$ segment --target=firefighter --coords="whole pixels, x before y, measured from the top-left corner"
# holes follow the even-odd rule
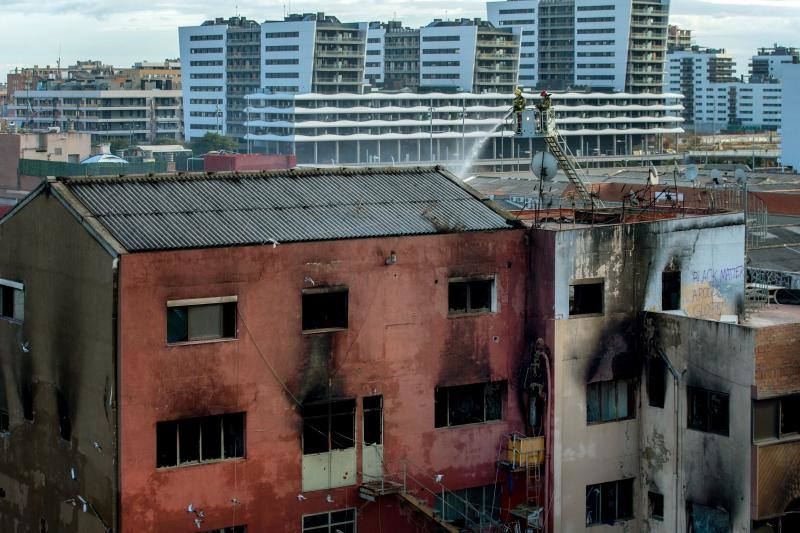
[[[541,99],[539,103],[536,104],[536,107],[539,112],[539,127],[540,131],[547,131],[547,118],[548,110],[552,107],[551,96],[545,89],[540,94]]]
[[[522,89],[518,86],[515,90],[515,97],[513,103],[513,109],[515,114],[516,120],[516,133],[521,135],[522,131],[522,117],[527,103],[522,93]]]

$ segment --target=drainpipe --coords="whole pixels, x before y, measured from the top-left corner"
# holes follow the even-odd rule
[[[114,494],[113,516],[112,517],[113,531],[121,531],[121,499],[120,484],[121,476],[120,421],[120,410],[116,407],[119,405],[118,400],[120,376],[119,365],[119,268],[120,258],[116,256],[112,262],[112,355],[113,387],[108,397],[109,408],[113,409],[115,425],[114,430],[114,447],[116,456],[115,463],[116,472],[113,480]]]
[[[545,533],[549,532],[551,499],[550,474],[550,467],[552,456],[552,433],[554,424],[551,423],[553,416],[553,399],[554,394],[553,385],[553,380],[551,373],[549,357],[545,354],[544,358],[547,376],[548,392],[546,415],[545,454],[545,469],[544,476],[545,486],[544,531]]]

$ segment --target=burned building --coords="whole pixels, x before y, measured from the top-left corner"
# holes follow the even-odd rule
[[[786,532],[797,504],[796,421],[793,417],[800,381],[800,316],[772,307],[753,314],[745,311],[745,215],[711,208],[668,207],[561,209],[509,215],[440,168],[377,168],[50,179],[0,221],[0,327],[0,529],[14,531],[292,531],[513,531],[515,524],[538,531],[743,531]]]

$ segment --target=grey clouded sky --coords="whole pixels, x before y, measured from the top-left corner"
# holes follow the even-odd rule
[[[398,19],[411,26],[423,25],[434,18],[485,17],[485,3],[481,0],[462,0],[454,4],[440,0],[296,0],[291,2],[244,0],[0,0],[0,74],[4,75],[16,66],[55,64],[60,49],[63,64],[73,63],[78,59],[99,59],[122,67],[139,60],[157,60],[178,55],[177,26],[198,24],[209,18],[239,14],[259,21],[281,19],[285,10],[295,12],[327,11],[345,21]],[[694,30],[697,44],[725,48],[735,56],[739,73],[746,73],[748,60],[756,48],[777,43],[800,47],[800,0],[672,0],[671,22]]]

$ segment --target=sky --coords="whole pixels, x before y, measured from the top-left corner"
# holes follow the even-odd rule
[[[54,65],[60,55],[63,65],[72,64],[77,60],[98,59],[116,66],[128,66],[137,61],[146,60],[152,61],[178,57],[178,27],[199,24],[208,19],[238,14],[257,20],[280,20],[285,12],[328,12],[345,21],[385,20],[398,19],[410,26],[422,26],[435,18],[486,17],[485,1],[481,0],[461,0],[455,4],[441,0],[295,0],[290,2],[258,0],[0,0],[0,9],[3,14],[0,26],[0,81],[16,66]],[[757,48],[778,44],[800,47],[800,0],[672,0],[670,22],[694,31],[696,44],[725,49],[735,57],[739,74],[746,74],[749,60]]]

